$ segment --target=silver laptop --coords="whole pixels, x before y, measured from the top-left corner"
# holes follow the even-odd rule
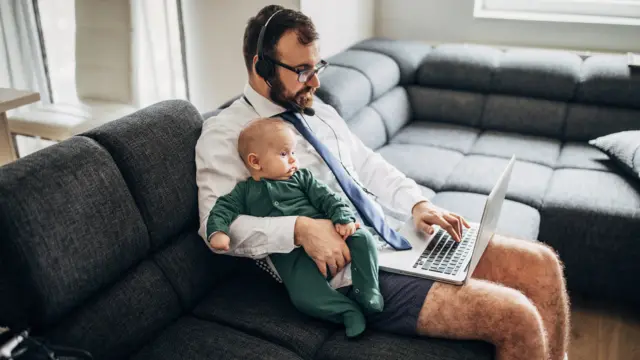
[[[438,226],[434,226],[434,234],[428,236],[416,229],[411,219],[405,223],[399,232],[411,243],[413,249],[404,251],[397,251],[388,246],[379,251],[379,268],[385,271],[426,278],[448,283],[460,285],[465,283],[475,269],[491,238],[494,234],[515,161],[515,156],[513,156],[486,200],[484,209],[480,223],[470,223],[470,228],[463,228],[462,242],[458,243],[445,231]]]

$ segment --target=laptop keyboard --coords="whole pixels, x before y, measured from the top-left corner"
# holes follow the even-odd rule
[[[421,267],[422,269],[449,275],[454,275],[458,273],[464,261],[473,249],[477,236],[477,228],[473,227],[468,229],[463,228],[462,242],[458,243],[445,231],[441,228],[413,266],[415,268]]]

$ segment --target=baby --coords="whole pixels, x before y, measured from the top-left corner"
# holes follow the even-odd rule
[[[210,246],[215,249],[225,251],[229,249],[230,239],[228,235],[230,224],[241,214],[261,217],[284,216],[305,216],[318,219],[329,219],[334,223],[336,231],[345,238],[351,254],[354,301],[329,286],[327,279],[321,274],[315,263],[301,247],[285,254],[271,254],[270,258],[284,283],[292,302],[297,309],[312,316],[345,325],[347,336],[353,337],[362,333],[366,326],[364,313],[382,312],[383,299],[379,290],[377,252],[372,234],[367,230],[356,226],[354,213],[346,202],[324,184],[315,179],[309,170],[299,168],[295,154],[296,138],[292,128],[281,119],[265,118],[251,121],[240,133],[238,141],[239,154],[251,174],[250,178],[240,183],[227,195],[220,197],[211,211],[207,225],[207,236],[214,234],[210,241]]]

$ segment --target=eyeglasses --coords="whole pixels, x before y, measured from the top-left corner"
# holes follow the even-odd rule
[[[275,64],[296,73],[298,76],[298,81],[301,83],[305,83],[316,74],[319,74],[326,69],[327,66],[329,65],[327,61],[322,60],[311,69],[305,69],[299,70],[278,61],[270,57],[267,58]]]

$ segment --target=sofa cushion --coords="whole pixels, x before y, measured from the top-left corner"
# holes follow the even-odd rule
[[[437,191],[444,185],[446,180],[456,166],[464,157],[460,152],[429,146],[410,144],[391,144],[378,150],[381,156],[399,170],[419,184],[424,185],[432,189]]]
[[[1,277],[11,280],[11,304],[0,307],[0,322],[8,324],[13,320],[27,321],[35,328],[55,322],[103,287],[115,281],[133,265],[141,260],[149,250],[149,240],[144,222],[121,174],[109,153],[91,138],[75,137],[0,168],[0,256],[3,266],[0,270]]]
[[[588,141],[594,138],[626,130],[640,130],[640,110],[583,105],[579,104],[569,104],[564,133],[564,138],[568,140],[579,141]]]
[[[540,214],[535,208],[515,201],[505,200],[499,218],[496,232],[500,234],[527,240],[534,240],[538,238],[538,233],[540,222]],[[483,213],[487,195],[473,193],[459,192],[439,192],[430,200],[435,204],[447,210],[463,216],[467,221],[480,222]]]
[[[138,205],[148,228],[153,248],[156,248],[185,228],[198,223],[197,190],[195,179],[195,146],[201,131],[202,119],[196,108],[188,102],[180,100],[170,100],[161,102],[136,112],[123,118],[87,132],[86,135],[96,140],[106,148],[114,159]]]
[[[334,67],[329,66],[320,76],[321,86],[317,89],[316,94],[323,102],[334,107],[337,112],[346,120],[350,119],[354,115],[361,109],[370,103],[372,99],[372,85],[366,76],[359,71],[351,68],[342,67],[338,66]]]
[[[390,141],[391,144],[407,144],[424,145],[457,151],[462,153],[466,153],[471,149],[481,131],[472,127],[432,122],[414,121],[401,130]]]
[[[482,122],[481,126],[486,129],[491,129],[518,132],[526,134],[546,136],[557,138],[562,137],[562,130],[564,126],[566,111],[566,103],[522,97],[499,95],[490,95],[487,99],[482,118]]]
[[[153,258],[177,293],[180,303],[184,309],[191,309],[198,302],[218,283],[230,276],[237,268],[241,264],[252,260],[241,258],[214,254],[205,243],[202,237],[197,233],[197,229],[179,235],[174,241],[170,241],[167,246],[156,253]]]
[[[566,51],[562,51],[535,49],[512,49],[505,52],[501,59],[492,79],[492,91],[506,94],[527,96],[551,100],[569,101],[573,98],[575,89],[580,78],[582,60],[577,54]]]
[[[290,360],[298,360],[302,359],[291,351],[270,342],[226,326],[213,322],[205,321],[191,317],[183,317],[168,327],[153,341],[131,359],[138,360],[152,359],[156,360],[193,359],[218,359],[243,360],[247,359]]]
[[[427,187],[418,184],[418,185],[420,188],[423,196],[424,196],[428,199],[432,199],[435,195],[436,194],[435,191]]]
[[[412,111],[406,90],[402,87],[396,87],[371,103],[370,106],[379,113],[385,124],[387,137],[392,137],[403,127],[410,121]]]
[[[590,212],[604,216],[612,216],[626,218],[640,218],[640,190],[637,183],[616,173],[578,169],[559,169],[554,171],[549,183],[548,189],[545,195],[543,210],[548,212],[552,208],[570,209],[581,210],[585,212]],[[625,237],[638,235],[621,228],[626,235]],[[622,250],[626,244],[622,242],[614,245]],[[594,241],[607,241],[610,236],[598,239],[594,238]],[[595,224],[575,224],[584,227],[589,227]],[[584,238],[579,241],[584,242]]]
[[[505,158],[509,158],[515,154],[518,160],[531,162],[552,167],[554,166],[560,152],[561,144],[559,140],[516,133],[509,133],[493,131],[486,131],[480,135],[469,152],[471,154],[490,155]]]
[[[616,173],[577,169],[557,169],[554,173],[548,187],[541,210],[541,224],[539,238],[550,244],[558,251],[566,266],[567,282],[569,288],[585,296],[606,300],[631,303],[637,305],[640,301],[640,288],[628,285],[637,283],[637,275],[640,271],[640,264],[637,256],[640,252],[640,244],[637,240],[640,232],[640,188],[637,182]]]
[[[562,146],[555,168],[571,168],[586,169],[606,171],[610,171],[614,170],[615,166],[605,153],[586,143],[578,142],[565,142]]]
[[[481,94],[456,90],[437,89],[415,86],[409,86],[408,91],[413,111],[413,118],[417,120],[427,120],[451,123],[472,126],[479,126],[485,102],[486,95]]]
[[[125,275],[122,280],[104,290],[66,318],[45,336],[53,343],[72,346],[88,350],[97,359],[127,359],[131,354],[153,338],[153,336],[178,318],[181,310],[177,296],[159,268],[151,261],[144,261]]]
[[[627,171],[630,175],[636,179],[640,179],[640,131],[627,131],[613,134],[593,139],[588,143],[592,145],[607,154],[623,171]]]
[[[317,354],[315,359],[322,360],[365,360],[374,359],[384,360],[388,359],[419,360],[439,360],[443,359],[452,360],[467,360],[494,359],[495,347],[489,343],[477,341],[465,341],[430,338],[412,338],[381,332],[367,331],[354,342],[341,333],[336,333],[327,340]]]
[[[365,75],[370,82],[372,87],[372,98],[377,100],[377,98],[397,85],[400,79],[400,70],[398,64],[391,58],[385,55],[375,52],[359,50],[346,50],[331,57],[327,60],[331,66],[338,66],[355,69]]]
[[[260,269],[256,265],[252,265],[244,273],[217,287],[195,308],[193,313],[198,318],[217,322],[250,334],[288,349],[306,359],[311,359],[330,334],[340,328],[336,325],[323,321],[315,319],[300,312],[293,306],[283,285],[277,282],[266,272]]]
[[[346,121],[351,131],[358,136],[365,145],[374,150],[386,144],[387,140],[386,129],[385,124],[380,114],[370,107],[366,106],[359,111],[351,118]]]
[[[390,39],[378,38],[373,38],[362,41],[352,46],[351,49],[365,50],[375,52],[386,55],[393,59],[398,64],[400,71],[400,85],[406,85],[414,82],[416,71],[420,63],[429,52],[432,51],[432,46],[419,41],[398,41]]]
[[[463,160],[459,162],[450,174],[439,191],[452,191],[473,192],[483,194],[489,194],[509,162],[509,158],[499,158],[482,155],[467,155]],[[516,161],[512,173],[506,196],[507,199],[515,200],[538,209],[542,203],[548,181],[551,177],[553,170],[549,167],[524,161]]]
[[[592,104],[610,105],[640,109],[640,71],[639,71],[628,66],[626,55],[610,55],[597,55],[591,56],[585,60],[582,67],[581,80],[577,89],[576,98],[578,101]]]
[[[416,77],[416,83],[423,86],[483,92],[489,92],[491,85],[491,79],[503,55],[502,51],[492,47],[467,44],[446,44],[438,46],[425,56],[418,70]]]

